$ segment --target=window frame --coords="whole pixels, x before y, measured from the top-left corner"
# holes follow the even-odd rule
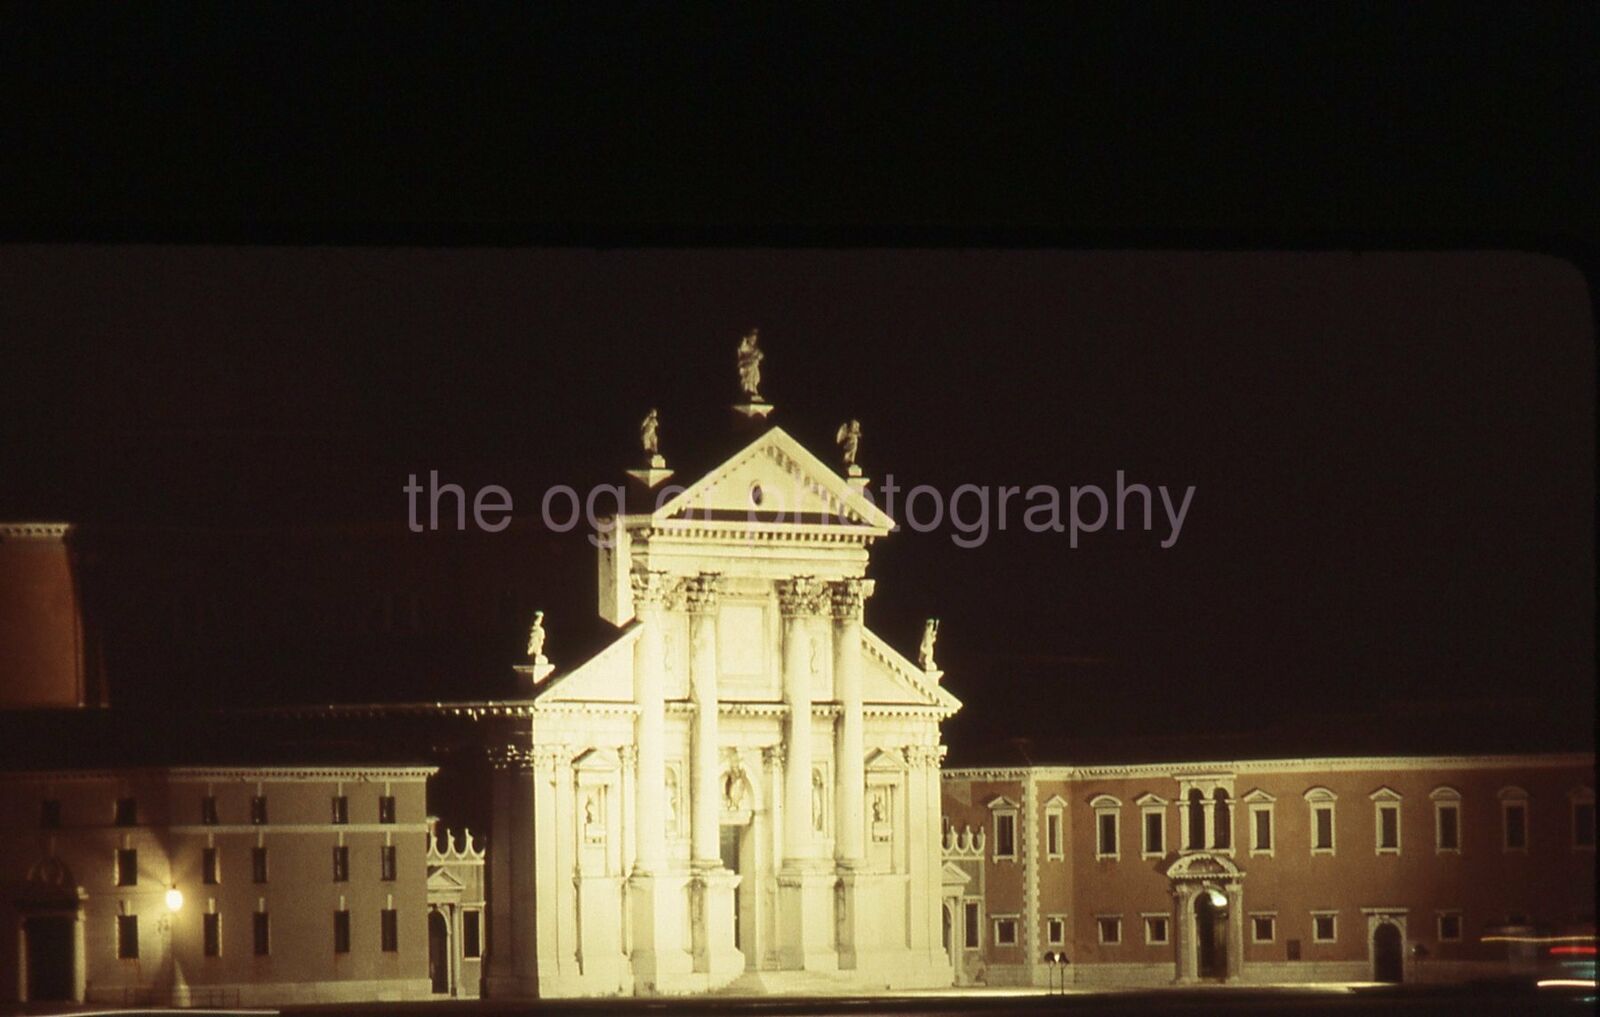
[[[397,880],[397,847],[392,844],[385,844],[380,846],[380,882],[393,882]]]
[[[1384,786],[1369,795],[1374,804],[1374,846],[1376,855],[1390,855],[1399,856],[1402,852],[1402,797],[1391,788]],[[1384,817],[1386,812],[1393,812],[1394,843],[1389,845],[1384,844]]]
[[[1458,943],[1462,941],[1464,926],[1461,909],[1443,909],[1435,912],[1435,930],[1436,940],[1441,943]],[[1456,926],[1454,937],[1445,935],[1444,922],[1448,919],[1454,919]]]
[[[1139,841],[1141,859],[1155,859],[1165,857],[1169,850],[1167,815],[1168,802],[1163,798],[1153,793],[1148,793],[1137,798],[1134,803],[1140,808]],[[1157,846],[1151,844],[1151,818],[1155,819],[1160,842]]]
[[[1251,939],[1252,944],[1269,944],[1276,943],[1276,925],[1277,911],[1272,911],[1249,912]],[[1260,928],[1257,922],[1267,922],[1268,935],[1264,937],[1260,936]]]
[[[1165,912],[1141,913],[1141,921],[1146,946],[1162,946],[1169,945],[1171,941],[1171,916]],[[1161,922],[1162,935],[1159,939],[1152,936],[1153,923]]]
[[[1571,849],[1576,852],[1594,852],[1596,848],[1595,804],[1593,789],[1588,787],[1578,787],[1569,792],[1569,841]],[[1579,821],[1579,809],[1585,807],[1588,811],[1588,821],[1585,825]],[[1580,831],[1587,832],[1587,842],[1580,840]]]
[[[1500,800],[1502,821],[1502,836],[1501,841],[1502,853],[1528,854],[1531,837],[1531,816],[1530,797],[1524,789],[1515,785],[1501,789],[1497,796]],[[1521,817],[1521,843],[1513,845],[1511,835],[1512,827],[1510,819],[1512,812],[1520,809]]]
[[[220,926],[220,914],[214,911],[209,911],[202,914],[202,956],[206,958],[221,957],[222,941]]]
[[[1019,914],[990,914],[990,921],[992,936],[992,943],[997,948],[1014,948],[1020,946],[1020,925]],[[1002,928],[1010,928],[1011,938],[1009,942],[1002,939],[1001,934]]]
[[[1120,860],[1122,840],[1120,833],[1120,820],[1121,804],[1120,800],[1108,794],[1100,794],[1091,799],[1090,804],[1095,816],[1094,833],[1095,861],[1109,860],[1116,861]],[[1107,827],[1106,822],[1109,818],[1112,843],[1110,851],[1105,850],[1104,834]]]
[[[982,949],[982,939],[981,930],[983,922],[982,898],[968,897],[963,899],[963,950],[978,951]]]
[[[137,848],[117,848],[114,859],[114,885],[118,887],[134,887],[138,885],[139,866]]]
[[[1305,792],[1304,797],[1308,805],[1310,855],[1336,856],[1337,851],[1337,797],[1328,787],[1316,786]],[[1319,830],[1318,817],[1320,812],[1325,812],[1329,815],[1328,828],[1328,846],[1319,846]]]
[[[213,795],[205,795],[201,797],[200,812],[200,821],[201,825],[213,826],[220,825],[217,807],[217,798]]]
[[[341,794],[332,796],[330,803],[331,811],[331,825],[348,825],[349,819],[348,796]]]
[[[1004,796],[996,796],[987,803],[991,816],[992,850],[990,855],[991,861],[998,862],[1005,861],[1014,862],[1018,860],[1020,843],[1018,825],[1020,804]],[[1009,836],[1005,838],[1001,837],[1002,820],[1006,820]],[[1009,840],[1009,850],[1003,850],[1006,840]]]
[[[333,847],[332,868],[332,882],[349,882],[350,872],[349,848],[346,844],[338,844]]]
[[[1275,797],[1258,788],[1249,792],[1238,800],[1243,806],[1247,820],[1246,836],[1247,840],[1247,857],[1274,857],[1276,844]],[[1257,845],[1258,822],[1257,815],[1266,815],[1267,846],[1261,847]]]
[[[122,960],[132,960],[136,961],[140,959],[138,917],[137,913],[119,913],[117,917],[117,959]]]
[[[219,850],[216,846],[210,845],[202,848],[201,869],[201,884],[209,886],[220,885],[221,881],[220,857]]]
[[[1119,946],[1123,944],[1125,938],[1122,933],[1122,914],[1098,914],[1094,916],[1097,942],[1103,946]],[[1105,934],[1108,927],[1116,931],[1113,939],[1107,939]],[[1106,923],[1111,923],[1109,927]]]
[[[333,951],[335,955],[351,953],[351,932],[350,913],[348,908],[342,907],[333,911]]]
[[[380,911],[380,930],[381,952],[388,953],[399,953],[399,933],[398,910],[392,907],[386,907]]]
[[[378,803],[378,823],[382,825],[397,825],[397,813],[398,813],[396,796],[389,794],[379,796]]]
[[[1045,855],[1046,860],[1063,860],[1065,856],[1065,801],[1056,796],[1046,803],[1044,813],[1045,821],[1044,825]]]
[[[462,960],[481,960],[483,956],[483,908],[474,906],[465,906],[461,909],[462,921]]]
[[[252,883],[264,885],[270,881],[269,858],[266,845],[257,845],[252,847]]]
[[[252,948],[254,956],[263,957],[271,955],[271,932],[270,913],[264,909],[259,909],[252,913]]]
[[[113,825],[119,827],[135,827],[139,825],[138,812],[138,802],[136,797],[125,796],[117,798],[113,807]]]
[[[1311,939],[1314,944],[1330,944],[1338,942],[1338,912],[1334,910],[1315,910],[1310,912],[1312,920]],[[1329,921],[1331,931],[1329,936],[1325,938],[1321,936],[1319,922],[1323,917]]]
[[[251,825],[267,825],[269,821],[268,800],[265,794],[252,795],[250,810],[250,817]]]
[[[1045,916],[1045,937],[1047,946],[1057,947],[1064,946],[1066,941],[1067,921],[1067,916],[1060,914],[1053,914]],[[1059,935],[1051,935],[1052,925],[1058,930]]]
[[[1434,808],[1435,854],[1462,854],[1462,825],[1461,794],[1456,788],[1449,786],[1440,786],[1430,793]],[[1454,845],[1445,845],[1443,835],[1445,826],[1443,817],[1447,813],[1454,813]]]

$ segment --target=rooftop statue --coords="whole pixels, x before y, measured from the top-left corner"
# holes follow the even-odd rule
[[[652,408],[641,423],[639,432],[641,445],[644,452],[650,455],[659,454],[659,445],[658,436],[659,422],[657,409]]]
[[[842,452],[843,462],[847,467],[856,465],[861,432],[859,421],[852,419],[840,425],[836,437],[836,441]]]
[[[765,354],[757,346],[758,338],[758,330],[753,330],[741,339],[738,349],[738,366],[741,390],[751,402],[764,402],[763,397],[759,394],[760,376],[760,364]]]
[[[546,632],[543,621],[544,612],[540,610],[535,612],[535,614],[529,636],[527,651],[529,658],[538,661],[542,661],[544,657],[543,650],[546,638]]]
[[[918,663],[926,671],[932,671],[937,669],[934,659],[934,649],[940,621],[936,618],[931,618],[926,621],[919,651]]]

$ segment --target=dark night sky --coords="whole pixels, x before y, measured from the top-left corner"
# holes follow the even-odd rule
[[[1522,696],[1540,722],[1589,717],[1594,703],[1594,295],[1594,147],[1596,6],[1244,5],[1213,11],[1094,5],[672,7],[657,4],[473,6],[419,3],[283,11],[272,4],[0,7],[0,519],[62,516],[133,535],[160,526],[239,530],[399,520],[407,472],[507,486],[526,507],[550,484],[610,481],[632,460],[641,412],[661,406],[665,452],[682,463],[725,428],[736,336],[760,326],[776,419],[823,454],[840,419],[860,417],[868,473],[932,485],[1111,483],[1118,468],[1138,482],[1198,487],[1180,543],[1163,551],[1153,536],[1000,534],[970,551],[937,534],[897,533],[876,548],[870,623],[907,651],[927,614],[944,618],[939,656],[967,707],[947,730],[959,759],[1018,735],[1057,751],[1064,736],[1256,727],[1276,719],[1404,700]],[[640,243],[859,246],[860,250],[626,252]],[[1144,250],[1140,253],[1006,253],[1006,246]],[[153,240],[285,247],[138,247]],[[1246,247],[1325,253],[1156,253]]]
[[[1558,258],[1518,253],[1182,253],[383,250],[13,246],[0,252],[0,335],[7,337],[0,515],[226,527],[401,518],[404,475],[436,468],[450,480],[503,483],[528,508],[550,484],[610,482],[633,460],[636,421],[651,404],[662,408],[664,452],[698,459],[703,439],[725,433],[735,338],[751,324],[762,328],[767,391],[782,423],[831,461],[831,428],[848,415],[862,419],[867,473],[909,484],[1113,484],[1114,477],[1197,490],[1179,545],[1160,550],[1159,535],[1088,533],[1075,551],[1064,534],[996,533],[979,549],[955,548],[949,533],[897,533],[876,547],[869,622],[909,652],[923,615],[942,617],[941,663],[968,706],[950,732],[958,747],[998,737],[1181,730],[1198,718],[1242,729],[1310,708],[1357,708],[1386,699],[1519,696],[1540,700],[1553,716],[1593,708],[1594,330],[1584,278]]]

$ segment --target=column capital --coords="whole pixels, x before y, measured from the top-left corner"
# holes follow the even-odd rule
[[[762,747],[762,759],[764,764],[769,767],[781,767],[785,761],[785,750],[783,744],[779,743]]]
[[[659,607],[665,604],[669,586],[666,572],[662,570],[635,569],[630,574],[630,581],[635,605],[642,607]]]
[[[830,583],[832,617],[838,621],[860,620],[863,614],[864,602],[872,593],[875,587],[875,580],[861,578],[847,578]]]
[[[714,611],[719,597],[722,591],[722,577],[720,573],[702,572],[695,576],[685,577],[676,584],[674,591],[674,601],[680,600],[690,614],[707,614]]]
[[[617,747],[616,751],[619,761],[624,768],[632,767],[635,763],[637,759],[637,750],[635,745],[631,744],[624,744]]]
[[[909,745],[904,747],[902,751],[908,766],[914,768],[937,767],[944,753],[942,746]]]
[[[827,603],[828,585],[812,576],[797,576],[789,579],[778,580],[776,584],[781,612],[785,618],[816,616],[822,613]]]

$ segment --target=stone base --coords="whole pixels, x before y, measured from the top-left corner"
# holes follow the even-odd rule
[[[835,889],[838,879],[830,867],[826,870],[791,868],[778,875],[778,956],[781,967],[786,971],[837,972],[839,960],[835,947]]]
[[[629,908],[632,925],[632,952],[631,959],[633,990],[636,994],[651,994],[672,990],[667,986],[693,973],[693,956],[682,948],[680,934],[683,902],[683,879],[641,874],[636,874],[628,880]],[[551,992],[545,995],[558,995],[563,993]]]
[[[655,454],[651,459],[648,467],[626,470],[627,475],[641,482],[648,488],[654,488],[672,476],[674,471],[667,468],[664,457]]]
[[[763,401],[759,402],[752,401],[744,403],[735,404],[731,407],[735,414],[747,420],[765,419],[773,410],[775,405]]]
[[[710,984],[714,986],[728,983],[746,970],[745,955],[735,946],[734,925],[735,890],[741,881],[738,875],[720,867],[696,872],[690,882],[694,937],[693,968],[696,973],[706,975]]]

